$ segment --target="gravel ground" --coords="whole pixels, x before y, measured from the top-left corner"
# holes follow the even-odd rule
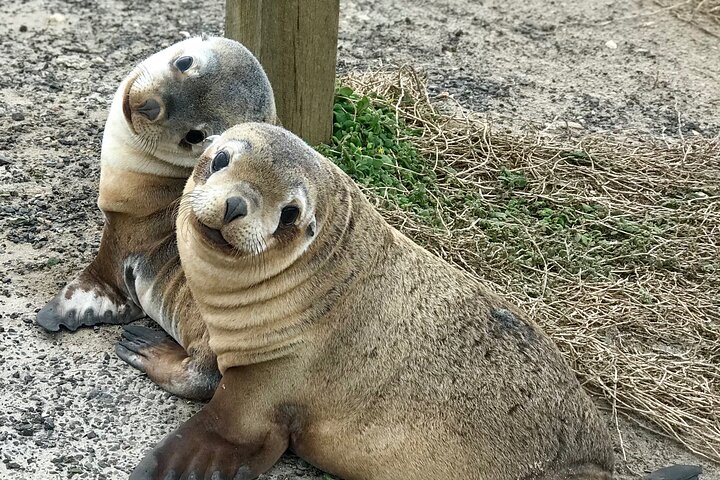
[[[100,142],[105,116],[118,81],[142,58],[192,33],[222,34],[223,3],[217,0],[200,3],[186,1],[1,0],[0,43],[5,56],[0,64],[0,380],[0,479],[124,479],[145,450],[198,409],[199,405],[172,397],[117,359],[112,350],[120,335],[117,327],[86,329],[76,333],[46,334],[33,324],[35,312],[76,272],[89,262],[98,247],[102,220],[96,205]],[[343,71],[409,63],[429,73],[433,93],[448,92],[468,107],[484,114],[504,128],[520,129],[527,121],[554,126],[567,122],[590,131],[632,128],[650,135],[719,135],[720,67],[718,39],[678,20],[648,0],[558,2],[537,0],[485,1],[464,0],[403,2],[396,0],[342,0],[339,67]],[[620,478],[636,478],[639,473],[671,463],[702,463],[707,471],[702,480],[720,479],[719,467],[694,457],[675,444],[621,420],[619,426],[627,459],[619,452]],[[288,456],[265,479],[323,478],[319,471]]]

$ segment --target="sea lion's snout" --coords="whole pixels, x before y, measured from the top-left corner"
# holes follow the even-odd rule
[[[127,124],[136,135],[146,129],[152,124],[156,124],[164,118],[165,107],[162,101],[154,96],[150,96],[146,93],[138,93],[129,88],[124,97],[122,108]]]
[[[226,209],[223,221],[226,224],[228,224],[234,220],[240,218],[247,216],[248,207],[247,209],[247,203],[242,197],[238,196],[227,198],[226,203]]]
[[[233,183],[225,185],[203,185],[192,192],[188,197],[192,199],[189,211],[189,218],[194,229],[205,242],[215,248],[219,247],[224,250],[236,248],[234,244],[245,245],[247,238],[254,238],[261,222],[258,217],[259,211],[253,207],[256,203],[250,191],[233,188]]]
[[[232,247],[225,238],[220,230],[210,227],[198,221],[199,230],[206,240],[207,240],[212,244],[223,249],[232,249]]]
[[[150,98],[137,107],[136,111],[146,117],[150,121],[156,120],[159,116],[161,111],[161,107],[158,101],[154,99]]]
[[[127,97],[128,109],[130,113],[130,122],[136,126],[138,119],[144,122],[155,123],[159,121],[163,118],[164,106],[163,102],[155,96],[144,93],[137,93],[130,91]]]
[[[122,96],[122,111],[128,125],[136,135],[142,128],[139,123],[146,122],[154,123],[161,119],[165,111],[165,107],[163,101],[159,99],[154,88],[148,88],[149,82],[147,75],[143,69],[137,68],[130,75],[125,84]]]
[[[261,209],[251,208],[250,203],[256,203],[252,198],[238,192],[219,187],[203,189],[194,193],[191,211],[191,218],[196,230],[205,241],[214,247],[223,250],[229,250],[258,253],[258,248],[255,244],[262,235],[262,225],[263,221]]]

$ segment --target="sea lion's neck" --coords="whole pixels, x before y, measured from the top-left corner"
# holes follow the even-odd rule
[[[366,201],[359,191],[349,188],[344,193],[334,192],[332,207],[315,241],[307,251],[287,268],[251,285],[246,281],[251,268],[262,270],[268,268],[257,264],[246,268],[230,267],[213,271],[214,281],[192,270],[187,274],[201,280],[190,285],[199,304],[210,334],[210,346],[216,354],[221,371],[234,366],[253,364],[295,354],[313,336],[333,327],[322,324],[322,320],[348,288],[371,268],[374,259],[358,253],[365,251],[381,255],[386,241],[392,236],[391,229],[369,205],[357,205]]]
[[[135,139],[123,116],[121,102],[116,94],[104,132],[101,157],[101,170],[98,205],[106,213],[119,213],[137,217],[147,216],[167,207],[181,197],[183,187],[193,169],[170,164],[159,159],[142,149]]]
[[[111,213],[122,214],[138,218],[150,216],[161,210],[166,209],[181,197],[187,177],[165,177],[153,174],[130,171],[106,164],[101,167],[98,207],[107,214]]]

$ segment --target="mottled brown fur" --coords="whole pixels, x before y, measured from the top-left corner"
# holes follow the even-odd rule
[[[611,478],[613,455],[609,434],[596,410],[550,339],[516,307],[485,289],[471,277],[410,241],[381,218],[350,178],[291,134],[276,127],[255,124],[232,128],[207,151],[188,184],[183,211],[178,220],[178,244],[187,279],[208,327],[210,344],[225,375],[210,404],[148,454],[130,478],[151,479],[170,469],[180,474],[210,478],[216,470],[222,478],[254,478],[270,467],[287,445],[311,463],[344,479],[566,479],[605,480]],[[223,198],[259,192],[262,201],[244,217],[222,225]],[[284,204],[305,204],[293,239],[276,240],[274,225]],[[187,223],[192,217],[217,230],[237,249],[233,256],[213,246],[200,230]],[[224,148],[232,153],[231,165],[215,173],[208,171],[208,159]],[[260,254],[247,235],[263,236]],[[305,234],[314,223],[318,234],[309,242]],[[238,148],[237,139],[248,144]]]

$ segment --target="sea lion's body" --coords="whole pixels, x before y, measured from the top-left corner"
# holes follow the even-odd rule
[[[611,439],[595,408],[549,338],[513,306],[487,291],[471,277],[421,248],[386,223],[347,176],[291,134],[267,125],[246,125],[229,130],[205,152],[188,183],[178,224],[178,246],[188,282],[207,326],[210,344],[224,377],[210,403],[149,453],[130,478],[137,480],[195,475],[199,478],[254,478],[271,467],[287,447],[318,467],[346,479],[571,479],[598,480],[612,478]]]
[[[123,80],[114,97],[105,127],[101,155],[101,172],[98,204],[106,219],[99,251],[95,259],[38,313],[37,322],[49,331],[105,323],[127,323],[147,315],[160,325],[178,344],[144,327],[128,327],[117,350],[122,359],[144,372],[164,388],[179,395],[194,398],[206,398],[213,392],[219,378],[214,355],[207,345],[207,336],[181,269],[176,245],[175,220],[179,198],[208,137],[220,133],[231,125],[247,121],[276,121],[272,89],[259,63],[241,44],[227,39],[212,38],[194,38],[178,43],[146,59]]]

